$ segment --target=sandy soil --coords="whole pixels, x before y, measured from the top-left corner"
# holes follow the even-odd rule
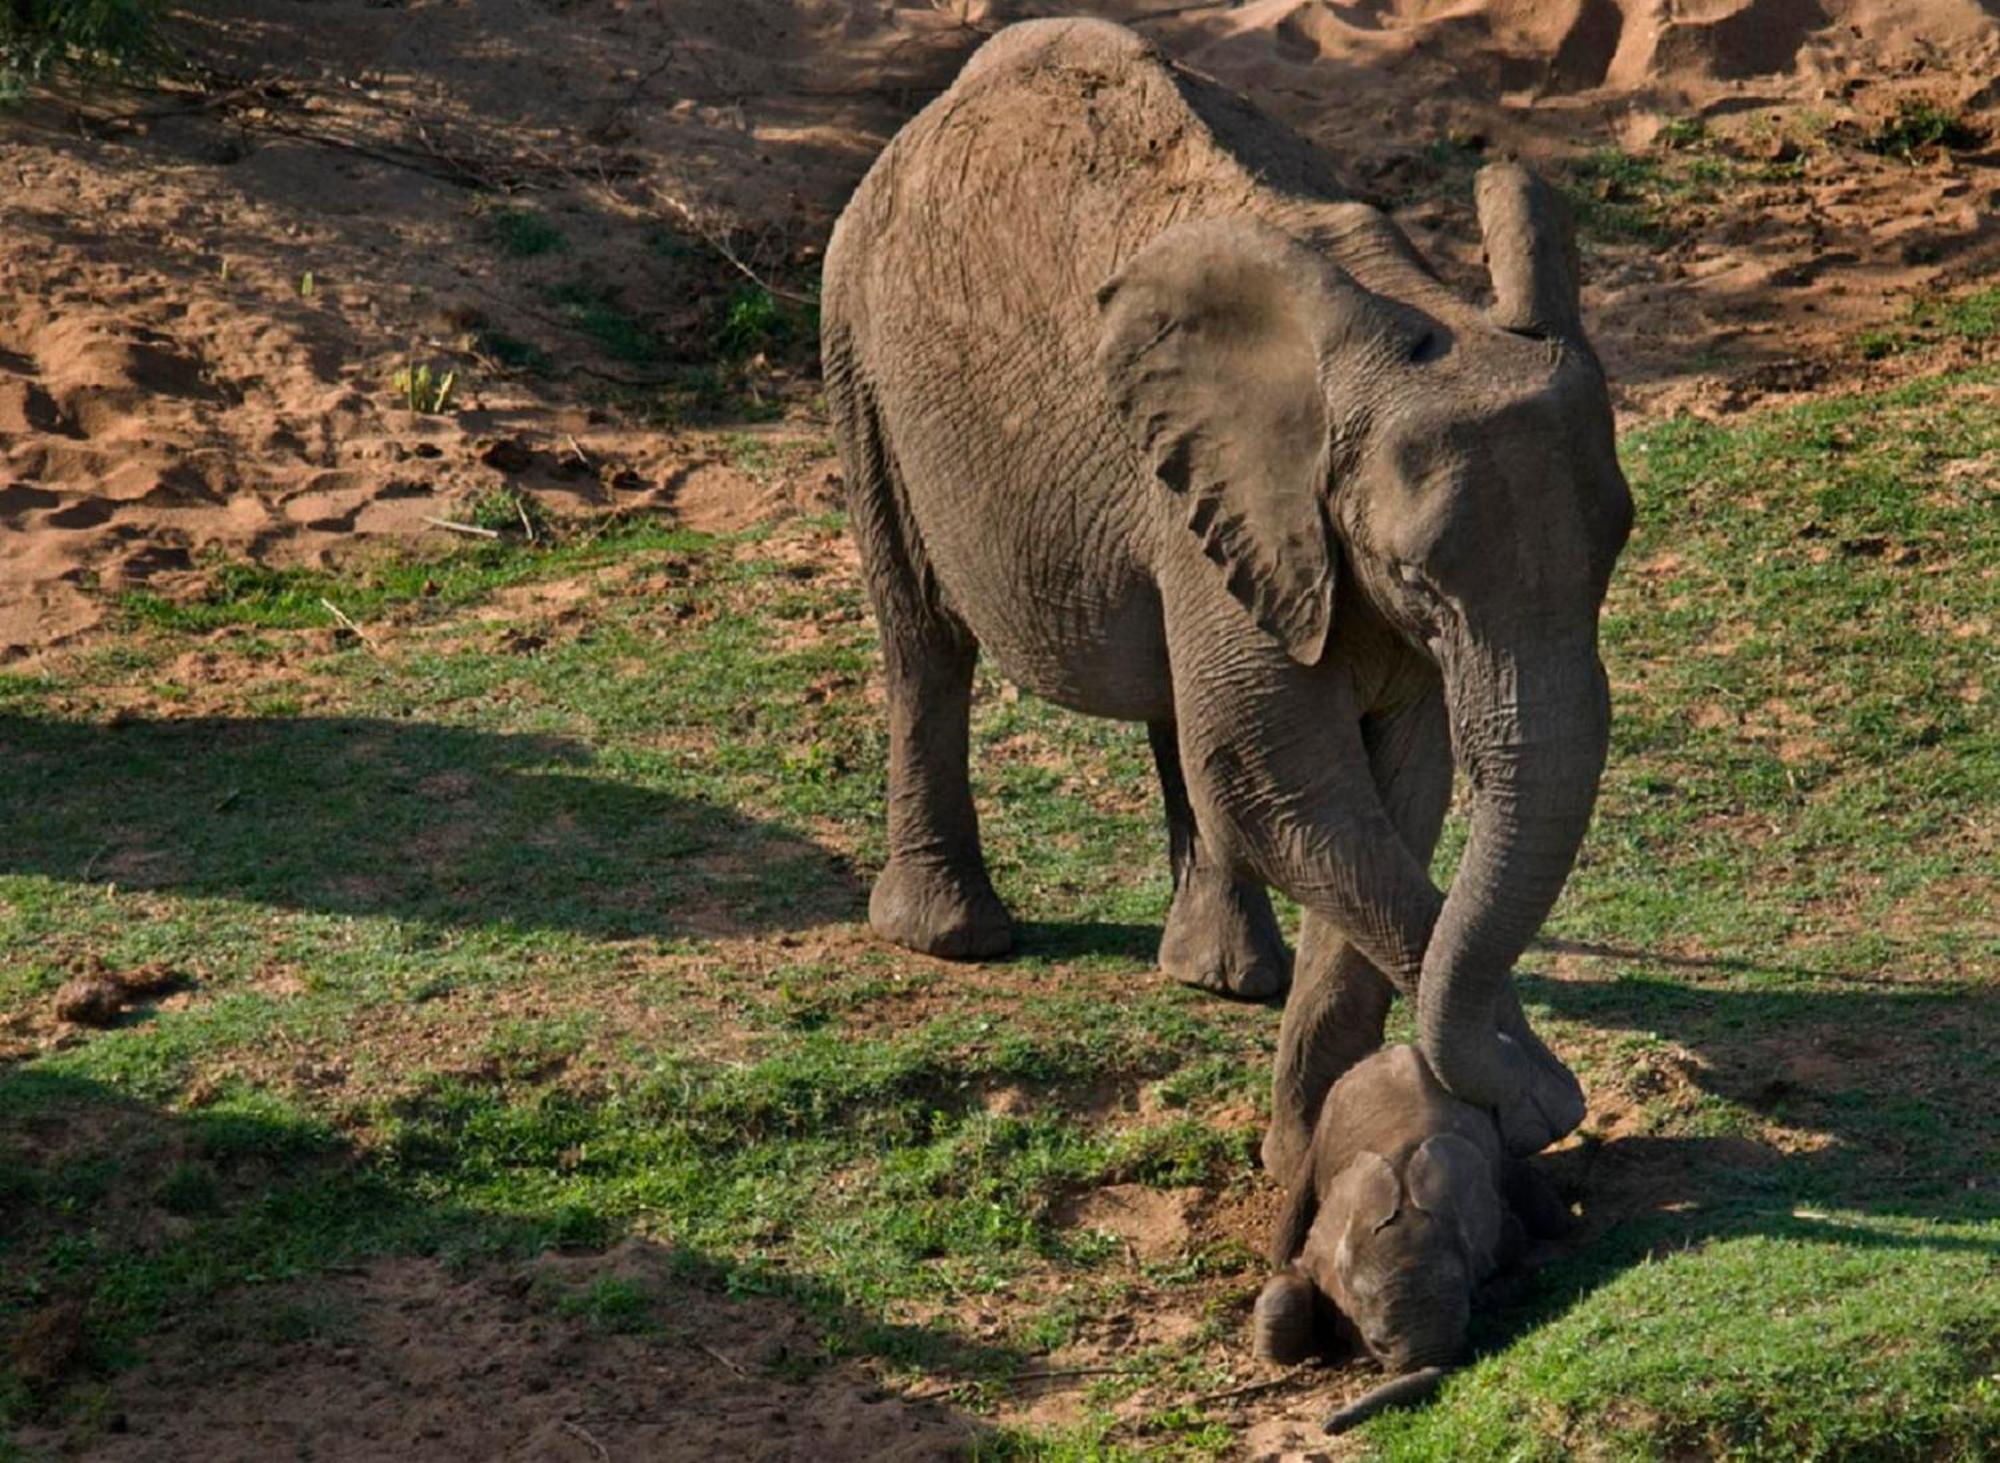
[[[785,405],[785,420],[753,429],[798,442],[776,471],[746,472],[668,401],[675,381],[710,358],[742,265],[785,288],[808,289],[829,221],[879,145],[1000,23],[1059,7],[1139,20],[1172,53],[1238,87],[1322,143],[1471,290],[1482,285],[1465,177],[1481,151],[1557,165],[1595,146],[1651,147],[1668,122],[1702,118],[1721,157],[1802,160],[1795,175],[1676,211],[1670,236],[1596,248],[1586,306],[1627,415],[1734,410],[1770,394],[1827,389],[1864,374],[1854,335],[1992,264],[1999,155],[1989,148],[1886,158],[1852,145],[1905,97],[1929,99],[1984,125],[2000,105],[2000,24],[1971,0],[1560,0],[1261,1],[1238,5],[833,4],[826,0],[496,0],[478,5],[216,0],[178,23],[204,79],[163,93],[48,97],[0,120],[0,167],[0,659],[16,659],[99,625],[118,590],[188,591],[218,553],[316,563],[371,539],[444,533],[429,523],[503,483],[539,495],[557,512],[660,507],[726,526],[838,493],[821,425],[812,418],[809,345],[733,370],[723,414],[749,400]],[[412,361],[458,371],[452,412],[409,411],[392,381]],[[561,235],[544,253],[516,256],[497,244],[498,209],[529,214]],[[546,375],[508,366],[495,339],[545,354]]]
[[[2000,21],[1973,0],[1260,0],[1242,4],[836,4],[829,0],[323,0],[207,0],[177,22],[205,76],[161,92],[43,96],[0,123],[0,663],[104,630],[117,591],[193,592],[218,554],[309,564],[426,534],[501,485],[532,494],[557,513],[638,509],[727,528],[838,495],[805,347],[750,357],[725,373],[722,408],[686,405],[748,269],[788,290],[809,287],[830,221],[877,148],[1000,23],[1058,9],[1136,19],[1175,56],[1232,84],[1327,147],[1470,290],[1482,284],[1468,175],[1478,156],[1513,153],[1555,168],[1603,146],[1649,155],[1691,118],[1743,177],[1712,200],[1675,204],[1666,236],[1594,244],[1585,306],[1626,417],[1734,412],[1762,399],[1862,385],[1900,367],[1862,359],[1856,335],[1901,317],[1913,297],[1975,280],[1995,264],[2000,155],[1990,142],[1896,158],[1858,144],[1907,98],[1935,102],[2000,140]],[[889,1397],[856,1365],[774,1383],[769,1348],[807,1323],[771,1304],[733,1305],[682,1288],[661,1252],[630,1246],[520,1274],[455,1276],[425,1261],[384,1262],[312,1294],[351,1325],[230,1358],[194,1328],[171,1335],[110,1393],[124,1424],[96,1444],[104,1457],[937,1457],[975,1426],[950,1400]],[[1123,1235],[1140,1259],[1226,1240],[1259,1245],[1270,1198],[1122,1189],[1078,1197],[1071,1220]],[[670,1346],[553,1321],[525,1297],[559,1270],[565,1284],[607,1272],[675,1294],[688,1335]],[[1227,1401],[1249,1456],[1318,1456],[1313,1419],[1359,1374],[1289,1380]],[[453,411],[409,411],[391,381],[412,360],[459,373]],[[1133,1317],[1105,1317],[1049,1366],[1084,1369],[1131,1345]],[[1147,1336],[1184,1325],[1249,1297],[1188,1297],[1147,1310]],[[532,254],[500,246],[502,208],[548,223],[562,242]],[[1084,1384],[1072,1378],[1008,1416],[1053,1422],[1076,1412]],[[545,370],[507,364],[503,340],[543,353]],[[729,424],[747,402],[777,419]],[[746,467],[744,433],[771,446]]]

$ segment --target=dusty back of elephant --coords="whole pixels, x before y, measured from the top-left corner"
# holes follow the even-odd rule
[[[1144,720],[1169,714],[1157,597],[1141,571],[1161,525],[1145,468],[1092,360],[1101,336],[1097,293],[1128,259],[1167,228],[1199,219],[1251,216],[1285,227],[1299,211],[1342,201],[1347,191],[1329,165],[1302,141],[1217,85],[1172,65],[1138,35],[1105,22],[1066,19],[1014,25],[979,50],[949,91],[895,136],[845,210],[828,252],[824,281],[825,363],[831,395],[862,374],[882,439],[893,444],[915,531],[944,596],[1006,669],[1043,696],[1095,713]],[[1049,598],[1082,597],[1069,627],[1050,624]],[[1097,542],[1088,588],[1077,584],[1079,537]]]

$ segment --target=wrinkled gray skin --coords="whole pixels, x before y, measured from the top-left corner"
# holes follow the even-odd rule
[[[1519,1259],[1528,1235],[1554,1236],[1570,1225],[1568,1210],[1538,1174],[1507,1152],[1491,1114],[1447,1094],[1415,1047],[1400,1044],[1369,1056],[1346,1072],[1331,1088],[1272,1242],[1270,1258],[1276,1270],[1255,1305],[1255,1343],[1259,1355],[1289,1365],[1317,1352],[1336,1353],[1356,1340],[1392,1374],[1451,1364],[1464,1350],[1472,1301],[1479,1286]]]
[[[1333,1077],[1378,1044],[1392,989],[1417,1000],[1422,1049],[1449,1090],[1498,1114],[1509,1148],[1530,1153],[1571,1130],[1584,1112],[1579,1086],[1521,1017],[1509,972],[1562,886],[1588,821],[1605,751],[1609,703],[1596,647],[1597,612],[1631,517],[1603,376],[1579,326],[1572,245],[1556,198],[1521,168],[1486,168],[1477,191],[1497,300],[1483,310],[1448,292],[1386,216],[1352,200],[1318,153],[1212,84],[1171,66],[1135,34],[1099,21],[1033,21],[1001,32],[883,152],[838,222],[826,260],[822,310],[825,376],[864,573],[883,636],[890,735],[888,860],[869,902],[872,925],[894,943],[952,958],[1005,951],[1011,924],[985,873],[967,778],[967,716],[978,648],[1027,690],[1086,713],[1147,723],[1165,795],[1175,889],[1159,959],[1177,978],[1255,998],[1293,986],[1281,1033],[1267,1167],[1289,1172]],[[1450,789],[1453,748],[1475,791],[1470,846],[1447,898],[1426,872]],[[1287,892],[1306,912],[1293,971],[1264,888]]]

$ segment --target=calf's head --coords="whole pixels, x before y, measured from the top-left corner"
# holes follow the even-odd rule
[[[1265,1286],[1255,1308],[1255,1342],[1260,1355],[1287,1365],[1355,1341],[1393,1374],[1454,1362],[1464,1350],[1474,1287],[1498,1266],[1509,1217],[1487,1158],[1473,1143],[1454,1133],[1432,1136],[1394,1158],[1362,1152],[1320,1189],[1315,1212],[1297,1216],[1304,1242]],[[1295,1193],[1294,1202],[1310,1209],[1312,1202]]]

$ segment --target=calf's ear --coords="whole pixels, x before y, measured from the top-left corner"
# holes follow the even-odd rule
[[[1441,1134],[1425,1140],[1411,1156],[1405,1170],[1405,1181],[1412,1204],[1426,1213],[1456,1225],[1462,1245],[1477,1277],[1497,1267],[1505,1212],[1490,1162],[1474,1143],[1456,1134]]]

